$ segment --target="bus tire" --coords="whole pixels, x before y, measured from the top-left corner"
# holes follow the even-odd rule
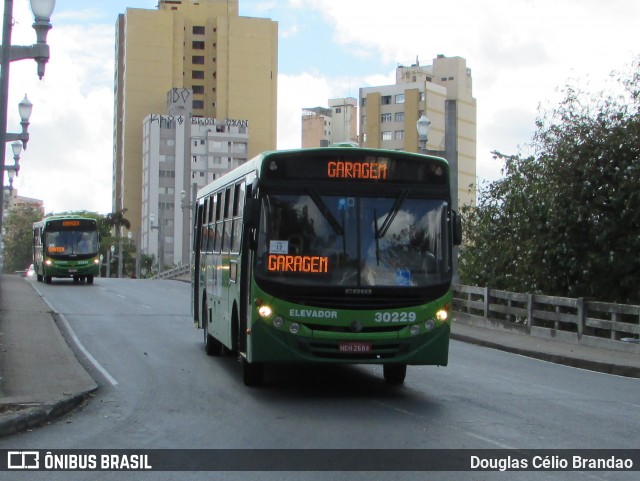
[[[51,284],[52,281],[52,277],[50,276],[45,276],[44,279],[46,284]]]
[[[94,276],[92,275],[88,275],[86,278],[87,285],[88,284],[93,284],[94,280]]]
[[[202,319],[204,335],[204,348],[207,355],[212,356],[219,356],[222,351],[222,343],[209,334],[208,331],[209,318],[208,313],[206,302],[203,304],[202,315]]]
[[[39,274],[37,274],[37,282],[43,282],[43,276]]]
[[[383,364],[383,375],[386,383],[392,385],[399,385],[403,384],[406,376],[407,366],[406,364]]]
[[[249,387],[256,387],[261,385],[262,383],[264,371],[264,365],[260,363],[250,363],[244,358],[242,359],[243,371],[243,380],[245,385]]]

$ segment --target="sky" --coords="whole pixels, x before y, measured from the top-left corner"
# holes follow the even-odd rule
[[[394,84],[397,64],[410,65],[418,58],[421,65],[430,65],[437,55],[464,57],[472,73],[473,94],[477,102],[477,182],[500,179],[502,166],[490,153],[495,150],[508,154],[527,153],[539,107],[551,107],[561,99],[561,88],[569,82],[593,93],[603,89],[612,71],[627,71],[640,52],[640,3],[635,0],[438,0],[395,0],[391,2],[372,2],[368,0],[240,0],[240,15],[269,18],[279,23],[278,125],[277,148],[295,148],[300,146],[302,108],[326,106],[328,98],[358,97],[359,88]],[[51,21],[53,27],[48,37],[51,53],[43,81],[38,79],[34,60],[14,61],[10,67],[7,132],[21,131],[17,105],[26,94],[33,104],[28,149],[21,154],[19,175],[13,183],[21,196],[43,199],[46,213],[83,209],[105,214],[111,211],[113,144],[113,86],[116,18],[128,8],[156,9],[157,0],[58,0]],[[36,42],[28,0],[14,0],[12,45],[29,45]],[[7,164],[12,164],[11,147],[7,143]]]

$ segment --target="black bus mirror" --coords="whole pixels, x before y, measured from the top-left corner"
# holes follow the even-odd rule
[[[460,216],[454,211],[452,211],[453,229],[453,246],[460,246],[462,242],[462,224]]]
[[[259,217],[260,207],[260,203],[258,199],[252,198],[248,198],[245,203],[243,215],[243,221],[246,228],[253,228],[257,227]]]

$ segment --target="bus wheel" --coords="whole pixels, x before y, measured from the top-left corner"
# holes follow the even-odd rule
[[[385,380],[387,384],[396,385],[403,384],[406,376],[407,366],[406,364],[383,364],[383,375]]]
[[[204,346],[206,354],[210,356],[218,356],[221,354],[223,346],[221,342],[216,339],[208,333],[208,329],[209,319],[207,307],[206,303],[203,303],[202,318],[204,337]]]
[[[94,276],[92,275],[88,275],[86,278],[87,285],[88,284],[93,284],[94,280]]]
[[[73,276],[73,280],[74,284],[78,284],[80,281],[80,277],[78,276]]]
[[[42,282],[43,280],[43,276],[39,274],[37,274],[37,282]]]
[[[45,276],[44,279],[46,284],[51,284],[52,279],[51,276]]]
[[[264,369],[264,365],[260,363],[250,363],[244,358],[242,358],[243,372],[243,380],[245,385],[251,387],[255,387],[261,385],[263,377]]]

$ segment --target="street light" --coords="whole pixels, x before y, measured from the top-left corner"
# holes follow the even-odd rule
[[[55,5],[55,0],[29,0],[35,22],[32,26],[36,32],[36,44],[28,46],[17,46],[11,45],[11,40],[13,24],[13,0],[4,0],[4,9],[2,43],[0,47],[0,174],[5,170],[5,149],[4,144],[9,141],[21,140],[25,149],[28,138],[27,128],[32,105],[25,97],[20,106],[20,114],[22,121],[23,130],[22,134],[7,134],[7,110],[10,64],[13,61],[25,59],[34,59],[37,64],[37,72],[39,79],[43,78],[46,64],[50,58],[49,46],[46,42],[48,32],[52,27],[50,21]],[[3,214],[3,203],[0,202],[0,232],[2,228]],[[0,176],[0,181],[4,188],[4,174]]]
[[[423,114],[417,122],[417,126],[416,124],[419,140],[419,147],[421,152],[426,149],[429,134],[431,125],[431,121]]]
[[[161,222],[161,218],[157,226],[153,226],[155,218],[153,213],[149,215],[150,221],[150,230],[158,230],[158,275],[164,270],[164,239],[162,233],[162,228]]]

